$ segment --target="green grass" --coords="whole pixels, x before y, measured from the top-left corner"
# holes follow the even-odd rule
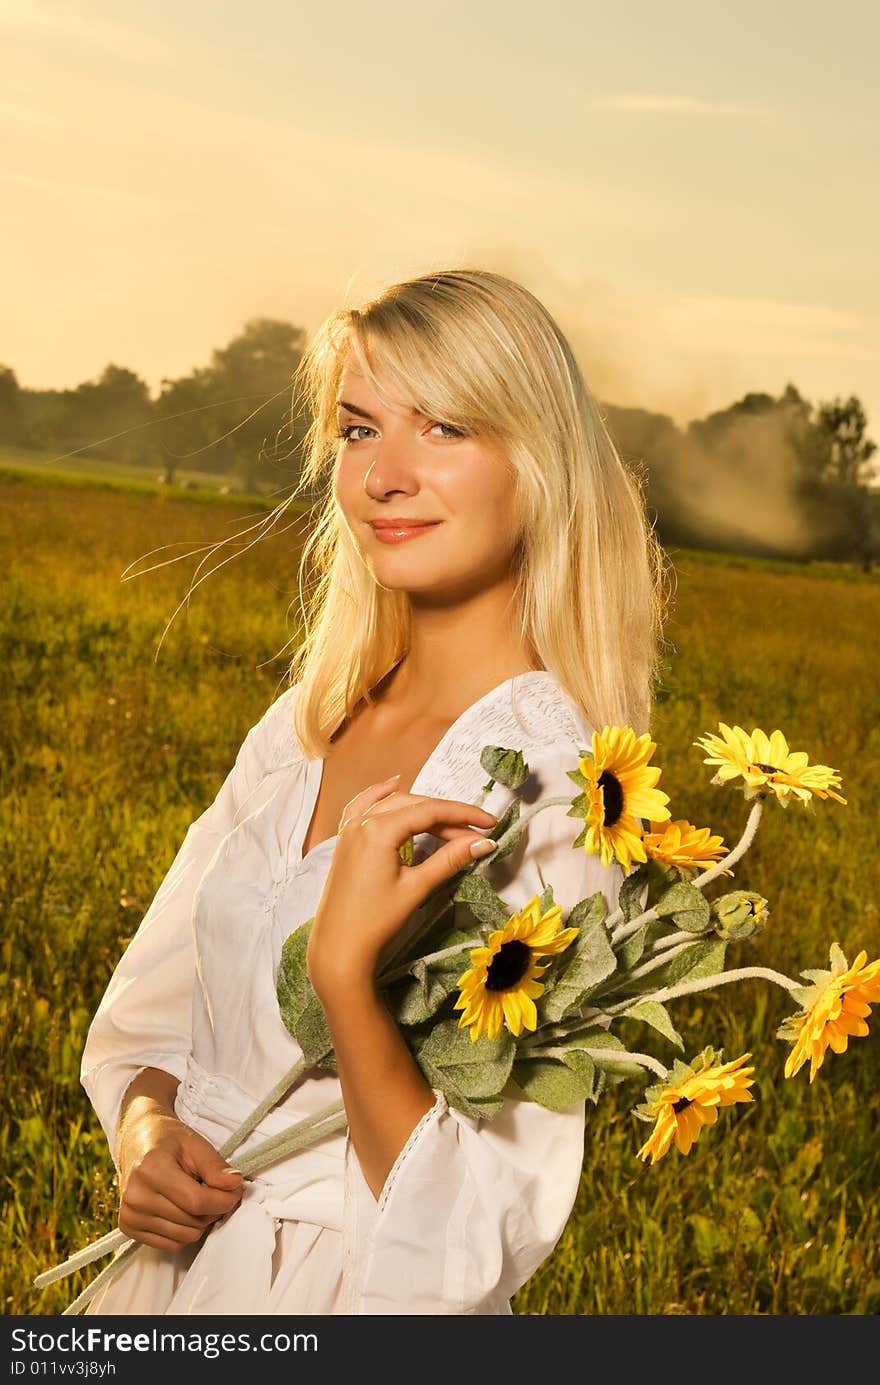
[[[298,628],[294,618],[301,525],[272,535],[204,582],[156,649],[195,568],[196,558],[123,582],[122,570],[155,548],[153,563],[238,532],[252,519],[228,507],[115,489],[40,484],[0,475],[0,526],[6,582],[0,632],[6,692],[0,738],[2,809],[0,1035],[7,1114],[0,1136],[5,1193],[0,1236],[3,1309],[7,1314],[57,1314],[95,1273],[93,1268],[40,1292],[32,1277],[115,1224],[116,1192],[104,1136],[77,1079],[84,1035],[113,967],[151,900],[191,820],[212,800],[246,731],[277,693]],[[756,1104],[727,1110],[685,1159],[674,1151],[653,1167],[634,1157],[647,1130],[628,1114],[640,1091],[623,1083],[588,1110],[582,1183],[576,1207],[557,1249],[513,1300],[519,1314],[867,1314],[880,1310],[880,1175],[877,1012],[871,1036],[828,1058],[811,1087],[805,1070],[787,1082],[781,1072],[788,1049],[772,1033],[790,1006],[779,990],[751,981],[670,1005],[689,1053],[709,1042],[731,1057],[750,1049],[757,1071]],[[849,956],[880,953],[874,793],[880,744],[872,654],[880,615],[880,592],[869,574],[776,570],[764,560],[732,562],[677,550],[677,593],[666,636],[674,643],[652,729],[673,814],[737,840],[748,812],[741,794],[713,787],[693,739],[723,721],[783,729],[792,745],[841,771],[847,806],[817,800],[814,813],[769,804],[754,845],[737,871],[737,882],[770,899],[771,923],[757,939],[730,948],[729,965],[761,964],[789,972],[824,965],[835,938]],[[633,1025],[639,1046],[669,1058],[670,1050]]]
[[[271,508],[288,489],[279,484],[276,494],[251,494],[238,489],[234,476],[179,467],[174,486],[170,488],[156,481],[162,469],[160,461],[153,467],[121,463],[79,452],[73,455],[56,457],[52,453],[3,445],[0,449],[0,476],[7,480],[19,478],[28,482],[79,487],[120,489],[133,494],[154,495],[164,494],[198,503],[252,505],[256,508]],[[193,483],[194,489],[184,489],[185,482]],[[226,495],[221,492],[224,486],[231,488]]]

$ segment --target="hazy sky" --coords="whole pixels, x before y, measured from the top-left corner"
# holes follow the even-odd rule
[[[812,401],[858,393],[880,444],[880,282],[877,275],[880,7],[867,3],[626,3],[378,0],[369,6],[348,0],[302,7],[287,0],[117,0],[0,0],[3,270],[0,357],[27,387],[65,387],[96,377],[110,361],[137,371],[152,385],[203,364],[253,316],[277,316],[312,330],[334,306],[358,301],[396,279],[451,265],[480,265],[517,277],[544,300],[572,340],[594,393],[605,402],[663,410],[682,423],[754,389],[779,393],[790,380]]]

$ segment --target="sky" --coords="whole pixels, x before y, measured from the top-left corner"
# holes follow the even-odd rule
[[[487,267],[518,279],[542,299],[565,331],[599,401],[666,412],[681,426],[756,389],[779,395],[790,381],[813,403],[857,394],[868,412],[869,432],[880,445],[880,278],[877,273],[880,7],[867,3],[627,3],[386,0],[295,6],[287,0],[116,0],[1,0],[4,75],[0,98],[0,190],[3,237],[0,358],[26,387],[73,387],[114,363],[137,371],[156,393],[162,378],[188,374],[256,317],[280,317],[313,333],[328,312],[364,300],[395,280],[455,265]]]

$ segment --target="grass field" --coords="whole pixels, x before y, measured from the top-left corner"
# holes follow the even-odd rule
[[[0,445],[0,473],[23,477],[33,482],[92,488],[124,489],[134,493],[153,495],[170,491],[173,495],[184,494],[186,498],[198,501],[206,500],[214,504],[226,502],[239,503],[245,500],[258,506],[275,505],[280,497],[246,495],[236,485],[235,478],[225,474],[179,468],[173,488],[169,488],[157,480],[161,470],[161,462],[152,467],[121,463],[80,452],[58,457],[48,452]]]
[[[111,971],[151,900],[189,825],[215,794],[246,731],[281,688],[289,650],[300,635],[295,620],[299,530],[272,535],[201,585],[156,649],[195,569],[196,557],[123,582],[122,572],[154,549],[153,563],[212,544],[253,521],[246,508],[108,486],[38,484],[11,470],[0,476],[0,520],[6,593],[0,623],[6,692],[0,736],[3,841],[0,1035],[6,1114],[3,1129],[2,1297],[5,1314],[57,1314],[92,1276],[94,1268],[41,1292],[32,1287],[33,1276],[115,1224],[116,1199],[106,1142],[77,1078],[84,1034]],[[829,1055],[815,1082],[781,1077],[788,1048],[772,1036],[791,1003],[763,982],[751,981],[670,1005],[690,1055],[705,1043],[755,1055],[756,1103],[727,1111],[685,1159],[674,1152],[651,1168],[634,1157],[646,1130],[627,1113],[639,1094],[629,1085],[615,1087],[588,1113],[582,1184],[575,1211],[554,1253],[513,1300],[518,1314],[866,1314],[880,1311],[880,1019],[841,1056]],[[724,721],[785,731],[792,746],[841,771],[847,806],[817,800],[815,813],[768,804],[755,844],[737,870],[737,882],[768,897],[773,915],[764,934],[729,949],[728,965],[765,965],[789,973],[826,964],[833,939],[848,953],[880,954],[875,797],[880,744],[876,668],[880,581],[847,568],[815,569],[676,551],[677,592],[666,634],[674,646],[652,728],[672,813],[737,840],[748,812],[740,793],[714,787],[693,740]],[[634,1028],[641,1048],[651,1050],[651,1036]]]

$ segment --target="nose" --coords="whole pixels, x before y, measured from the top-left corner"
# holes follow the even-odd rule
[[[364,479],[364,487],[368,494],[376,496],[399,490],[410,493],[414,488],[414,479],[411,447],[405,438],[394,438],[384,437],[375,444],[372,459]]]

